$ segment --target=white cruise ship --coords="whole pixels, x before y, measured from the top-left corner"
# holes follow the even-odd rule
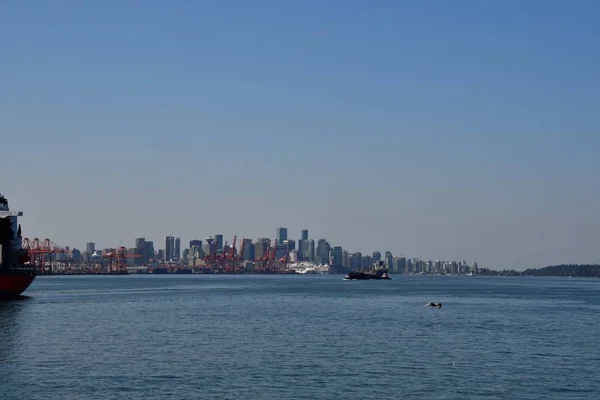
[[[329,274],[329,265],[322,265],[304,261],[302,262],[292,263],[288,264],[288,268],[296,271],[296,273],[303,274]]]

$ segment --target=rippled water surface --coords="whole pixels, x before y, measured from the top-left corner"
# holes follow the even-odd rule
[[[309,276],[102,276],[38,277],[23,300],[0,303],[0,399],[299,399],[600,399],[600,344],[600,279],[393,276],[393,281],[343,281],[340,275]],[[443,302],[442,310],[423,306],[429,301]]]

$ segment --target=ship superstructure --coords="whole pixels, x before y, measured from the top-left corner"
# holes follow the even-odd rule
[[[28,252],[22,248],[22,241],[21,228],[17,219],[23,215],[22,211],[11,211],[7,200],[4,196],[0,194],[0,298],[4,299],[18,297],[28,288],[35,278],[36,274],[34,268],[27,267],[28,257]]]

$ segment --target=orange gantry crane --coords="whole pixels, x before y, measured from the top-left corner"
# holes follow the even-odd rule
[[[226,273],[235,273],[237,269],[236,268],[236,249],[237,237],[235,234],[232,243],[232,245],[227,248],[223,248],[223,271]]]
[[[117,249],[113,251],[108,252],[104,254],[104,258],[106,258],[108,262],[107,264],[108,272],[112,274],[128,274],[127,267],[129,258],[133,258],[142,257],[141,255],[135,254],[129,254],[126,247],[122,246]]]
[[[287,257],[282,257],[281,259],[277,259],[276,257],[278,246],[277,240],[275,240],[272,246],[270,240],[267,245],[267,250],[263,256],[255,260],[255,271],[259,273],[276,273],[283,272],[286,262],[284,259]]]
[[[37,269],[39,273],[52,273],[52,254],[65,253],[65,250],[55,243],[48,239],[41,241],[37,238],[31,240],[28,238],[22,238],[22,248],[28,252],[29,261],[32,266]]]
[[[268,238],[267,240],[266,251],[264,251],[261,257],[255,259],[254,264],[254,272],[260,273],[264,273],[267,272],[268,268],[268,262],[270,257],[271,251],[271,242]]]
[[[244,273],[245,269],[245,263],[244,259],[245,251],[247,245],[250,241],[250,239],[243,238],[245,239],[242,239],[241,247],[239,252],[239,256],[237,257],[239,270],[239,273]]]
[[[222,250],[215,254],[206,254],[203,258],[205,266],[213,272],[218,272],[231,274],[232,273],[240,274],[245,272],[245,263],[244,258],[247,245],[250,239],[242,239],[239,250],[237,248],[237,235],[235,235],[230,246],[227,241]],[[254,272],[259,273],[279,273],[284,272],[288,263],[288,259],[287,255],[277,258],[278,243],[276,239],[272,244],[271,239],[267,239],[266,249],[262,256],[254,260]]]

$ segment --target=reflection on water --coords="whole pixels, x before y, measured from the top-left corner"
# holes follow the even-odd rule
[[[18,376],[14,373],[14,367],[19,359],[19,353],[18,348],[20,339],[19,336],[22,331],[22,316],[28,307],[28,303],[31,303],[31,297],[22,297],[16,300],[6,301],[0,301],[0,377],[2,377],[2,383],[3,391],[11,390],[9,388],[19,382]]]

